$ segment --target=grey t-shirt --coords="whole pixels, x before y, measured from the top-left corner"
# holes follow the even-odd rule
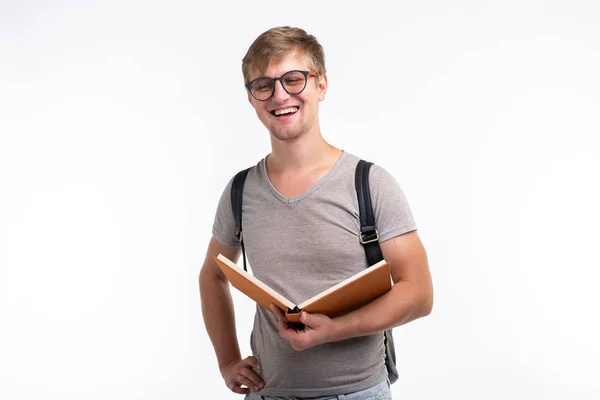
[[[287,198],[278,192],[268,179],[265,158],[249,171],[244,189],[243,202],[243,232],[248,261],[254,276],[296,304],[304,301],[368,267],[363,246],[359,242],[360,223],[354,181],[355,171],[359,158],[344,151],[341,157],[327,174],[305,193],[293,198]],[[348,393],[368,388],[384,380],[387,375],[384,359],[383,333],[320,345],[303,351],[294,351],[287,340],[279,337],[277,320],[271,312],[257,305],[251,340],[252,353],[259,361],[265,386],[260,393],[266,396],[292,396],[313,397]],[[376,223],[381,242],[417,229],[411,211],[404,195],[396,180],[384,169],[375,165],[370,170],[370,188]],[[230,200],[231,180],[227,185],[221,197],[214,220],[213,235],[220,242],[229,246],[238,246]]]

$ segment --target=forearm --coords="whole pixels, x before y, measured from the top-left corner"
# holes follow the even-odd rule
[[[393,238],[380,244],[384,258],[391,264],[391,276],[395,283],[390,291],[364,306],[344,316],[334,319],[334,336],[339,340],[377,333],[404,324],[421,317],[428,315],[431,311],[433,303],[433,286],[426,253],[417,233],[413,231]]]
[[[354,337],[369,335],[389,329],[428,315],[432,309],[433,297],[431,286],[426,284],[422,285],[410,282],[400,281],[393,286],[391,291],[360,308],[348,314],[334,319],[335,324],[334,335],[334,342]]]
[[[200,290],[202,311],[204,322],[218,361],[219,368],[221,369],[231,361],[241,359],[238,341],[236,331],[234,310],[231,295],[227,281],[220,280],[209,276],[205,273],[201,273],[200,278]]]

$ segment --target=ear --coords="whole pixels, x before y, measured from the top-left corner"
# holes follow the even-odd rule
[[[318,84],[319,101],[324,101],[328,86],[328,81],[327,76],[328,75],[324,74],[320,77]]]

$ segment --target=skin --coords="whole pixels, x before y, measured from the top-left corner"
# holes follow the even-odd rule
[[[255,99],[248,93],[248,100],[254,109],[259,119],[268,130],[270,134],[272,151],[267,158],[267,169],[270,180],[280,193],[287,197],[293,197],[302,193],[323,177],[341,156],[342,151],[330,145],[324,140],[319,126],[318,107],[319,103],[325,99],[328,85],[327,75],[323,75],[318,78],[310,77],[305,90],[297,95],[289,95],[277,80],[274,96],[267,101],[259,101]],[[253,71],[250,80],[260,76],[278,77],[291,70],[311,70],[310,65],[303,55],[292,53],[277,63],[272,63],[265,72]],[[291,106],[299,106],[299,110],[285,121],[271,114],[271,110],[286,108]]]
[[[416,232],[410,232],[381,243],[382,255],[390,263],[393,285],[392,290],[368,304],[346,315],[332,319],[320,314],[302,313],[301,320],[305,326],[303,330],[297,330],[290,326],[283,312],[273,305],[271,310],[278,319],[280,336],[289,341],[292,348],[301,351],[324,343],[373,334],[401,325],[429,314],[433,304],[433,290],[426,252]],[[270,181],[280,193],[289,198],[294,197],[306,191],[324,176],[340,157],[342,152],[325,141],[320,131],[318,115],[318,104],[325,99],[328,83],[326,75],[311,77],[304,91],[297,95],[288,95],[277,80],[274,96],[267,101],[258,101],[248,94],[248,99],[259,119],[270,132],[272,151],[267,158],[267,171]],[[242,359],[237,339],[233,305],[227,280],[211,257],[220,253],[234,261],[238,260],[241,250],[221,244],[213,237],[210,242],[199,279],[203,318],[215,351],[221,373],[226,384],[233,392],[243,394],[262,389],[264,382],[260,376],[258,361],[252,356]],[[297,53],[291,53],[280,61],[272,63],[265,71],[253,71],[249,80],[262,76],[278,77],[291,70],[312,70],[304,56]],[[292,116],[282,119],[274,116],[271,111],[296,105],[300,109]]]
[[[236,262],[239,258],[242,249],[227,246],[219,242],[213,236],[209,243],[206,255],[199,278],[202,312],[206,328],[216,354],[220,372],[228,388],[236,393],[243,394],[249,393],[251,388],[256,392],[264,386],[264,382],[257,372],[258,368],[258,361],[253,357],[241,358],[235,325],[235,318],[232,299],[227,279],[212,258],[220,253]]]
[[[266,101],[260,101],[253,98],[249,92],[247,93],[249,102],[255,110],[259,119],[268,130],[271,135],[271,143],[281,148],[289,148],[292,142],[306,143],[306,139],[310,139],[312,143],[320,134],[318,115],[318,103],[325,99],[327,88],[327,79],[325,75],[320,77],[312,76],[316,74],[302,55],[294,52],[277,63],[271,65],[262,73],[255,71],[251,74],[251,80],[260,76],[279,77],[285,73],[294,69],[310,71],[311,75],[303,92],[296,95],[290,95],[283,88],[280,81],[276,81],[276,87],[273,97]],[[284,119],[272,115],[271,111],[291,106],[297,106],[301,108],[290,118]],[[304,138],[308,132],[309,138]],[[275,153],[279,151],[273,149]]]

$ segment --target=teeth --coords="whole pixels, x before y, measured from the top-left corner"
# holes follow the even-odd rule
[[[290,113],[294,113],[298,111],[298,108],[296,107],[293,107],[289,108],[280,110],[276,110],[275,109],[274,114],[278,116],[281,115]]]

